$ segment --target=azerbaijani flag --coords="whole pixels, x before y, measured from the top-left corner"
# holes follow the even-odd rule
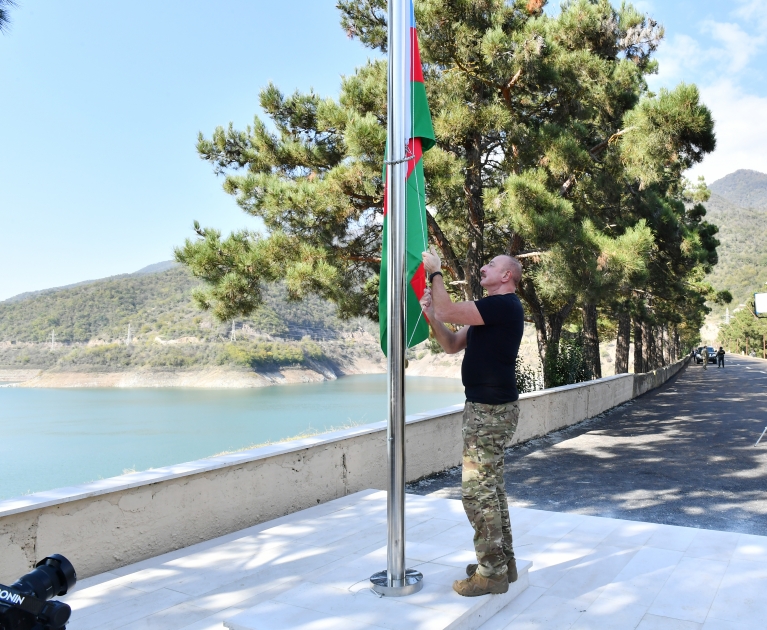
[[[422,155],[436,143],[426,95],[414,16],[413,0],[409,0],[410,20],[406,40],[408,44],[406,53],[410,79],[406,86],[406,116],[405,127],[407,136],[404,140],[407,146],[407,156],[414,158],[407,161],[405,222],[406,238],[406,273],[409,281],[406,292],[405,319],[406,347],[411,347],[427,339],[429,333],[428,324],[423,316],[419,302],[427,285],[421,255],[428,245],[428,236],[426,216],[425,187]],[[380,344],[386,355],[387,349],[387,287],[388,279],[386,253],[388,232],[387,205],[388,191],[387,170],[384,164],[385,195],[384,199],[383,240],[379,295]]]

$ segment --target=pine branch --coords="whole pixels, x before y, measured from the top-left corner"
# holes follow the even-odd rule
[[[520,78],[523,71],[521,67],[505,85],[500,87],[500,91],[504,99],[509,106],[511,106],[511,90],[516,84]]]
[[[596,145],[589,150],[589,154],[594,158],[600,153],[604,150],[612,143],[627,133],[635,129],[636,128],[632,126],[619,131],[615,133],[605,140]]]

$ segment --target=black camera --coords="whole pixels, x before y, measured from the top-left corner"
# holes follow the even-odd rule
[[[71,608],[66,604],[56,601],[49,601],[52,597],[65,595],[76,583],[76,573],[72,564],[64,557],[58,554],[53,554],[39,562],[35,569],[20,578],[10,586],[0,585],[0,630],[59,630],[65,628],[71,614]]]

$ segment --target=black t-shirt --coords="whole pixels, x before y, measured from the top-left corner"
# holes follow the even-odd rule
[[[467,335],[467,345],[462,364],[462,378],[467,401],[495,405],[516,401],[518,397],[516,383],[515,366],[518,352],[524,330],[524,313],[522,305],[515,293],[484,297],[475,303],[485,325],[470,326]]]

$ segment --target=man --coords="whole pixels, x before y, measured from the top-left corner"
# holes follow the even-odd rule
[[[723,368],[724,368],[724,361],[725,351],[724,351],[722,346],[720,346],[720,347],[716,354],[717,358],[717,366]]]
[[[524,312],[516,291],[522,276],[522,267],[518,260],[508,255],[497,256],[481,269],[481,283],[488,296],[476,301],[453,303],[446,290],[441,273],[441,262],[433,247],[422,255],[431,286],[422,297],[421,305],[437,340],[449,355],[465,349],[462,365],[462,378],[466,394],[466,402],[463,417],[463,452],[462,497],[464,508],[475,533],[474,542],[478,563],[467,565],[468,579],[455,581],[452,588],[461,595],[470,596],[507,592],[509,582],[516,581],[517,575],[503,474],[504,449],[516,430],[519,414],[515,364],[524,329]],[[456,332],[449,330],[443,322],[464,326]]]
[[[701,350],[701,354],[703,361],[703,369],[705,370],[707,369],[708,359],[709,357],[708,348],[705,344]]]

